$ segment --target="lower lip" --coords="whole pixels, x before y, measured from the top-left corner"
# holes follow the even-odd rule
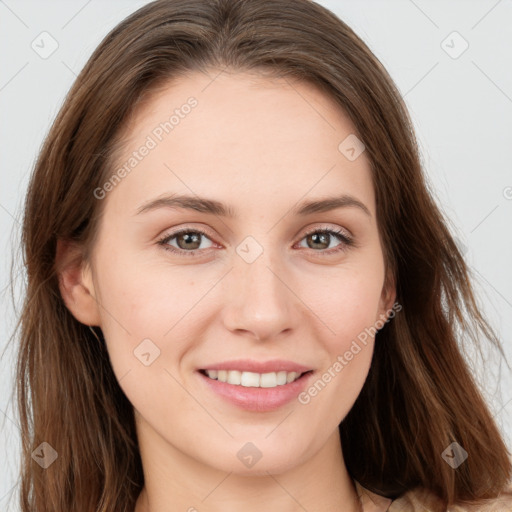
[[[298,379],[290,383],[270,388],[245,387],[240,385],[234,385],[216,380],[210,378],[198,371],[199,375],[210,389],[231,403],[242,409],[258,412],[263,412],[272,411],[277,409],[297,398],[299,394],[303,391],[314,372],[305,373]]]

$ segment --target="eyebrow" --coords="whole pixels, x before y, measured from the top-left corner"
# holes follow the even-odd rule
[[[162,196],[148,201],[141,205],[136,211],[136,215],[162,208],[181,209],[191,210],[223,217],[236,218],[237,214],[235,210],[230,206],[216,200],[195,196],[176,194]],[[339,196],[332,196],[320,199],[301,202],[292,209],[291,213],[295,215],[302,216],[325,212],[344,207],[354,207],[361,210],[371,218],[372,216],[366,205],[356,198],[350,195],[344,194]]]

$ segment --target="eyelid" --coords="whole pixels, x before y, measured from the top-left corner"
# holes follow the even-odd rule
[[[305,236],[318,231],[338,231],[344,234],[347,238],[352,239],[353,237],[352,233],[346,228],[336,225],[333,227],[329,225],[325,224],[320,226],[316,225],[310,228],[307,228],[303,233],[301,239]],[[298,232],[301,233],[301,231]]]
[[[171,238],[185,232],[197,232],[201,233],[209,238],[213,241],[214,238],[216,238],[215,232],[208,227],[204,227],[204,225],[197,226],[193,224],[191,225],[186,225],[175,228],[170,228],[163,233],[163,234],[158,236],[158,241],[167,238]]]
[[[351,231],[344,227],[337,225],[330,225],[326,223],[321,224],[316,223],[310,227],[302,228],[298,231],[294,238],[299,236],[302,232],[301,238],[317,231],[335,231],[337,230],[343,232],[347,238],[353,238]],[[202,233],[211,239],[215,238],[215,235],[211,229],[202,225],[198,228],[194,224],[190,225],[186,225],[175,230],[177,231],[170,231],[160,236],[159,239],[175,236],[184,232],[191,231],[197,231]]]

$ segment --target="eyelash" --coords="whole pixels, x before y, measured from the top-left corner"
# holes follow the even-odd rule
[[[336,236],[342,243],[334,249],[316,251],[312,248],[311,250],[318,253],[322,256],[328,256],[346,251],[351,247],[355,246],[355,241],[343,231],[336,229],[327,229],[317,228],[309,231],[304,234],[300,241],[311,234],[318,233],[325,233]],[[169,241],[185,233],[198,233],[210,239],[210,236],[206,232],[199,228],[185,228],[173,233],[165,235],[156,242],[165,250],[169,251],[175,254],[193,257],[197,257],[197,253],[202,250],[198,249],[188,251],[175,248],[167,244]]]

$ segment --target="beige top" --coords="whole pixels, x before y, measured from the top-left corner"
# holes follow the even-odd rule
[[[356,481],[354,481],[357,493],[360,496],[364,512],[437,512],[442,510],[441,500],[428,491],[423,489],[410,490],[395,500],[389,499],[374,493],[364,488]],[[497,498],[492,500],[488,500],[477,505],[453,505],[447,508],[446,512],[512,512],[512,484]]]

